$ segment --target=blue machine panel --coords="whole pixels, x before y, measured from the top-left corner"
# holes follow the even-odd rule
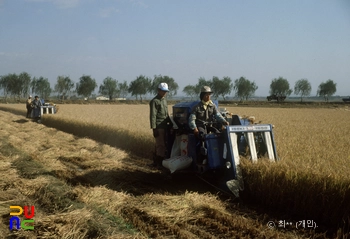
[[[217,134],[209,134],[207,135],[206,136],[206,141],[208,156],[208,165],[210,169],[214,169],[222,167],[222,163],[220,155],[221,155],[221,150],[220,145],[222,144],[221,140],[222,142],[221,138],[219,138]]]
[[[188,119],[191,113],[192,108],[199,103],[199,101],[196,101],[192,102],[184,102],[176,104],[173,107],[173,118],[175,122],[180,129],[189,129],[188,124]]]

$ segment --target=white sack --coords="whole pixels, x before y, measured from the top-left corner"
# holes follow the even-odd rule
[[[188,135],[184,134],[176,136],[176,137],[172,146],[172,148],[170,158],[172,158],[176,156],[180,156],[187,155],[188,151]]]
[[[188,135],[181,135],[180,149],[181,151],[180,155],[183,156],[187,156],[188,154]]]
[[[170,170],[171,173],[173,173],[177,170],[179,170],[187,168],[191,165],[192,161],[192,158],[184,155],[185,156],[178,156],[172,157],[168,159],[163,160],[162,163],[163,167],[164,167]]]
[[[180,156],[180,151],[181,153],[180,146],[181,136],[176,136],[175,138],[172,146],[170,158],[172,158],[176,156]]]

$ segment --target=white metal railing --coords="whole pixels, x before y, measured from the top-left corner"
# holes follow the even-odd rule
[[[41,109],[41,115],[43,115],[44,113],[44,109],[46,109],[45,112],[45,114],[51,114],[55,114],[55,106],[41,106],[40,109],[41,107],[40,111]]]
[[[255,139],[254,132],[261,132],[263,133],[262,137],[264,142],[266,146],[268,158],[272,161],[274,161],[278,160],[277,155],[275,150],[275,146],[273,140],[272,129],[272,125],[249,125],[243,126],[229,126],[229,132],[232,133],[244,133],[250,152],[251,160],[254,162],[256,162],[258,158],[255,142]],[[237,157],[237,160],[239,160],[239,153],[234,151],[238,149],[237,145],[237,141],[233,140],[232,141],[232,145],[234,152],[234,153]],[[230,135],[232,138],[231,134]]]

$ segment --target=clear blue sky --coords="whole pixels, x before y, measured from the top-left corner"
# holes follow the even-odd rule
[[[296,81],[302,78],[308,79],[312,86],[312,95],[315,95],[319,84],[330,79],[337,83],[337,95],[350,95],[350,0],[171,0],[0,0],[0,75],[27,71],[31,76],[48,78],[53,89],[58,75],[67,75],[76,83],[82,75],[89,75],[96,80],[99,86],[108,75],[122,83],[125,79],[129,83],[141,74],[152,78],[157,74],[172,76],[179,85],[179,95],[185,85],[197,83],[200,76],[210,80],[213,76],[223,77],[228,75],[233,81],[243,76],[259,85],[256,96],[267,96],[272,79],[282,76],[288,80],[293,90]]]

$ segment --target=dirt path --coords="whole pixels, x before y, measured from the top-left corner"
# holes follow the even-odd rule
[[[266,225],[270,221],[277,223],[280,218],[258,213],[254,210],[240,205],[240,201],[231,199],[221,194],[194,176],[179,176],[169,180],[160,172],[147,167],[149,160],[143,159],[119,149],[85,138],[81,138],[29,121],[22,116],[0,111],[0,221],[0,234],[7,238],[308,238],[325,238],[321,235],[316,235],[312,232],[303,231],[290,228],[279,228],[271,229]],[[9,230],[10,205],[35,205],[34,230]],[[24,219],[23,214],[19,218]]]

